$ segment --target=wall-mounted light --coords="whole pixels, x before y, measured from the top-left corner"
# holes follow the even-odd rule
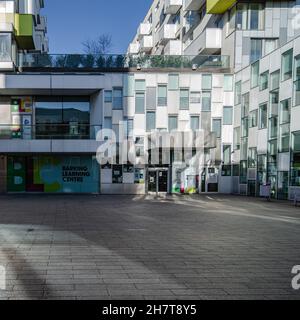
[[[192,70],[195,71],[198,69],[198,65],[197,64],[193,64],[192,66]]]

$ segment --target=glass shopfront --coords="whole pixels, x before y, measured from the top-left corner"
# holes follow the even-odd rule
[[[37,97],[35,104],[36,135],[36,139],[90,139],[90,106],[89,97]]]
[[[99,165],[95,157],[89,156],[9,156],[7,159],[7,192],[27,192],[50,193],[99,193],[99,183],[100,178]]]

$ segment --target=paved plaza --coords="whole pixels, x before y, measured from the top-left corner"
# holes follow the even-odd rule
[[[300,291],[293,290],[291,286],[292,277],[291,270],[294,265],[300,265],[300,208],[296,208],[289,202],[269,202],[265,200],[231,196],[169,196],[161,198],[146,196],[20,195],[2,195],[0,199],[0,264],[6,268],[6,290],[0,290],[0,299],[274,299],[300,299]]]

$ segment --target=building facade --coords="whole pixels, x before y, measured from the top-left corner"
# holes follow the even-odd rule
[[[109,56],[73,55],[48,55],[46,46],[29,49],[18,47],[18,54],[10,69],[2,68],[0,76],[0,192],[57,192],[119,194],[144,194],[149,192],[192,193],[214,192],[259,196],[261,186],[271,184],[272,197],[282,199],[293,198],[294,192],[300,188],[300,117],[299,79],[300,57],[300,26],[297,19],[300,1],[251,1],[155,0],[129,48],[126,55]],[[190,142],[197,141],[197,133],[201,133],[201,161],[194,163],[198,150],[196,144],[188,144],[187,154],[174,141],[166,149],[155,140],[155,148],[150,148],[153,133],[159,133],[159,140],[175,132],[187,136]],[[112,140],[112,133],[116,134],[115,146],[119,147],[113,163],[101,162],[96,152]],[[128,157],[127,161],[119,162],[124,150]],[[12,47],[15,40],[17,36],[12,34]],[[1,45],[2,53],[7,47]]]

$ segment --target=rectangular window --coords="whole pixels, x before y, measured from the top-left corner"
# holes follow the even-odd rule
[[[249,13],[248,24],[249,22],[248,28],[251,30],[260,30],[264,29],[264,5],[259,3],[250,3],[249,6]]]
[[[251,87],[253,88],[258,86],[259,82],[259,61],[256,62],[251,65]]]
[[[282,55],[282,81],[284,81],[290,79],[292,76],[293,58],[293,51],[292,49],[286,52]]]
[[[279,91],[276,90],[270,93],[270,110],[269,115],[270,117],[274,116],[278,116],[279,97]]]
[[[213,131],[216,135],[216,138],[221,138],[222,128],[222,120],[220,119],[213,119],[212,122],[212,133]]]
[[[126,119],[125,130],[125,138],[132,138],[133,136],[133,119]]]
[[[270,86],[270,90],[272,91],[278,89],[279,89],[280,83],[280,72],[279,70],[275,72],[273,72],[270,76],[270,80],[271,78],[270,83],[271,81]]]
[[[235,86],[235,105],[240,104],[241,102],[241,96],[242,82],[240,81],[236,83]]]
[[[210,74],[203,74],[202,77],[202,90],[211,90],[212,88],[212,75]]]
[[[203,91],[202,94],[202,111],[209,112],[211,111],[211,91]]]
[[[201,102],[201,92],[191,92],[190,95],[190,103],[193,104],[200,104]]]
[[[275,116],[269,119],[269,139],[277,139],[278,137],[278,118],[279,117]]]
[[[158,88],[158,106],[167,106],[167,86],[165,85],[159,85]]]
[[[258,60],[262,57],[262,39],[251,39],[250,58],[250,63],[252,63]]]
[[[264,4],[260,3],[238,3],[231,11],[233,16],[234,14],[235,16],[235,26],[237,30],[263,30],[264,28]],[[232,30],[234,27],[234,17],[231,17],[231,21],[232,20],[230,24]]]
[[[224,145],[223,148],[223,163],[226,165],[230,165],[231,163],[231,145]]]
[[[179,75],[177,74],[169,74],[169,80],[168,82],[169,90],[178,90],[179,88]]]
[[[243,95],[242,98],[241,114],[241,118],[243,118],[248,117],[249,113],[250,101],[250,95],[251,94],[247,93]]]
[[[105,90],[104,95],[104,102],[107,103],[112,103],[112,91],[110,90]]]
[[[252,128],[257,127],[258,123],[257,119],[258,117],[258,110],[253,110],[255,111],[251,111],[249,115],[249,128]]]
[[[178,117],[176,116],[169,116],[168,120],[169,132],[176,131],[178,128]]]
[[[240,154],[241,160],[247,160],[248,158],[248,138],[246,137],[241,139],[241,152]]]
[[[227,92],[232,92],[233,90],[233,76],[231,75],[224,75],[224,91]]]
[[[196,131],[200,129],[200,123],[199,116],[191,116],[191,129],[192,131]]]
[[[114,88],[113,91],[113,109],[117,110],[119,109],[123,109],[123,89],[121,88]]]
[[[156,116],[155,112],[147,112],[146,115],[146,128],[147,132],[151,132],[151,131],[155,130],[156,126]]]
[[[156,104],[157,100],[156,95],[156,87],[147,87],[146,90],[146,106],[147,110],[156,110]]]
[[[294,106],[296,106],[300,105],[300,55],[298,55],[295,59],[294,76]]]
[[[146,81],[144,80],[135,80],[135,91],[145,91],[146,89]]]
[[[268,81],[269,77],[269,73],[268,71],[263,73],[260,76],[260,91],[262,91],[268,89]]]
[[[248,167],[251,168],[256,168],[257,162],[257,148],[249,148],[248,157]]]
[[[288,123],[284,124],[283,123],[280,127],[280,141],[279,152],[289,152],[290,150],[290,124]]]
[[[145,93],[143,92],[136,92],[135,105],[135,112],[138,114],[144,114],[145,112]]]
[[[294,132],[292,135],[292,151],[291,170],[291,186],[296,186],[300,187],[300,132],[298,131],[299,132]]]
[[[238,128],[234,128],[234,150],[240,150],[240,127],[236,127]]]
[[[189,89],[180,89],[180,109],[183,110],[189,110]]]
[[[280,115],[280,124],[290,123],[290,119],[291,105],[291,100],[289,99],[287,99],[281,102]]]
[[[227,106],[223,108],[223,125],[232,125],[233,123],[233,107]]]
[[[12,43],[11,34],[0,33],[0,62],[8,62],[12,61]]]
[[[247,184],[247,178],[248,178],[247,176],[248,174],[247,161],[241,161],[240,164],[240,184]]]
[[[245,119],[244,117],[241,121],[241,136],[242,138],[247,137],[248,137],[249,129],[248,131],[249,127],[249,120],[247,116]]]
[[[268,106],[267,104],[263,104],[259,106],[259,129],[265,129],[267,128],[268,116]]]

